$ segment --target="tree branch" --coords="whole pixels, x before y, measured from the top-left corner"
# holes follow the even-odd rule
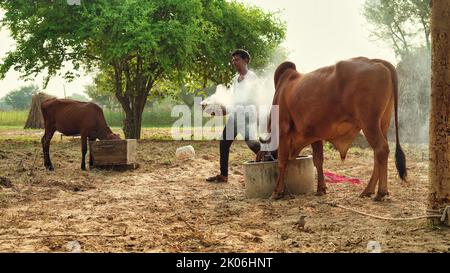
[[[407,52],[409,52],[409,47],[407,43],[400,37],[397,34],[393,29],[391,25],[389,25],[389,29],[392,36],[393,35],[392,39],[394,43],[394,45],[400,52],[401,50],[401,49],[398,44],[395,40],[395,38],[396,38],[405,45],[403,46],[405,47]]]
[[[124,109],[126,113],[130,113],[131,111],[129,100],[130,99],[126,96],[122,95],[123,84],[122,83],[122,70],[120,64],[116,62],[114,62],[113,67],[114,67],[115,79],[116,91],[115,93],[116,97],[121,104]]]

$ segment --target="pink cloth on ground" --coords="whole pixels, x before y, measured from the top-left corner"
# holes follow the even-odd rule
[[[349,178],[342,176],[329,172],[324,172],[324,176],[327,178],[326,181],[326,182],[333,183],[341,183],[348,182],[354,185],[357,185],[362,183],[363,182],[359,179],[355,178]]]

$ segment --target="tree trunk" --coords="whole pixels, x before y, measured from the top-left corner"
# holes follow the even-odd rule
[[[114,70],[115,86],[115,94],[125,113],[125,118],[123,128],[123,130],[127,139],[140,139],[141,135],[142,115],[149,95],[156,81],[161,75],[163,70],[159,68],[158,69],[159,63],[154,63],[148,66],[152,73],[143,73],[144,62],[141,56],[137,56],[135,65],[130,62],[133,58],[128,58],[124,61],[115,61],[111,64]]]
[[[450,0],[433,0],[431,3],[431,25],[432,47],[432,84],[430,102],[430,123],[429,134],[430,138],[429,149],[429,209],[436,210],[442,209],[450,203],[450,121],[449,117],[450,113],[450,69],[449,65],[450,59]]]
[[[130,99],[131,103],[130,104],[131,107],[123,107],[125,112],[125,117],[123,129],[126,139],[140,139],[141,135],[142,120],[142,116],[146,101],[146,97],[138,96],[138,97]]]

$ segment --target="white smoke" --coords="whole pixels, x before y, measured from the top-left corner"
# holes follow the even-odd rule
[[[239,112],[242,106],[246,107],[250,106],[254,106],[257,111],[257,115],[250,121],[249,125],[257,129],[257,135],[264,137],[265,135],[267,138],[267,131],[268,119],[272,106],[273,98],[275,91],[273,80],[273,72],[267,72],[264,74],[256,77],[252,76],[247,77],[236,89],[232,86],[228,88],[222,85],[217,86],[215,93],[201,102],[201,106],[206,106],[205,111],[208,113],[214,112],[216,114],[220,112],[220,108],[226,109],[227,114],[235,111]]]
[[[201,102],[201,105],[205,106],[210,105],[215,105],[224,106],[224,107],[233,105],[233,95],[231,89],[230,89],[223,85],[218,85],[215,93]]]
[[[264,73],[266,74],[256,77],[249,77],[241,84],[240,84],[238,89],[234,90],[232,85],[229,89],[223,85],[218,85],[215,93],[201,102],[201,105],[205,106],[210,105],[217,105],[225,107],[234,107],[240,105],[253,105],[260,110],[260,106],[264,107],[271,107],[275,90],[273,82],[273,72]]]
[[[215,93],[201,102],[202,106],[210,106],[205,108],[206,112],[210,113],[207,109],[217,110],[221,107],[227,109],[227,113],[241,105],[247,106],[252,104],[256,107],[258,114],[257,118],[258,122],[257,126],[259,135],[264,138],[264,136],[267,131],[267,122],[271,112],[274,94],[275,94],[274,77],[274,73],[279,64],[286,60],[288,52],[285,48],[277,48],[274,52],[269,62],[269,66],[259,71],[251,70],[256,72],[257,77],[251,76],[246,77],[244,81],[239,84],[238,90],[233,90],[233,85],[228,88],[222,85],[217,86]]]

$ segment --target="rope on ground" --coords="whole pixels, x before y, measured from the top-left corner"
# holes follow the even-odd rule
[[[366,216],[382,220],[397,221],[407,221],[420,219],[429,218],[441,218],[444,216],[442,215],[434,214],[424,215],[406,218],[396,218],[379,216],[363,212],[350,208],[343,206],[333,202],[324,202],[324,203],[333,207],[338,207],[347,210]],[[447,206],[447,209],[443,211],[445,213],[448,208]]]
[[[0,237],[0,241],[14,240],[27,239],[37,239],[41,238],[60,237],[117,237],[128,236],[125,234],[48,234],[46,235],[32,235],[26,236],[26,235],[15,237]]]

